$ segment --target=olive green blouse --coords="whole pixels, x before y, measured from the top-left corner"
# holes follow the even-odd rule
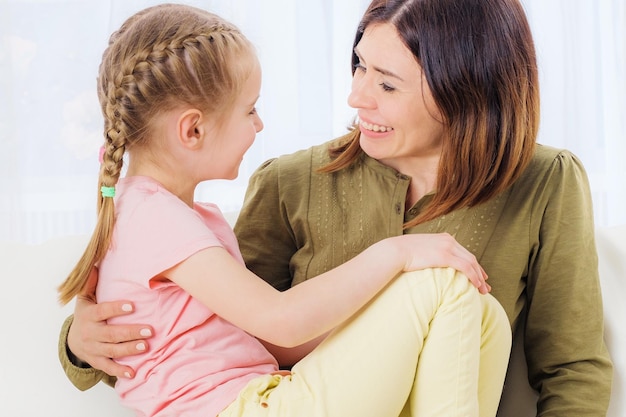
[[[461,209],[403,232],[410,233],[449,233],[474,253],[489,276],[492,294],[503,304],[513,327],[526,315],[525,346],[531,385],[539,391],[538,416],[605,416],[608,405],[612,378],[612,365],[603,338],[603,310],[599,283],[591,198],[586,174],[579,160],[569,152],[539,145],[530,165],[512,187],[487,203],[467,209]],[[432,196],[427,195],[412,208],[404,210],[410,178],[366,156],[354,166],[333,174],[316,173],[329,159],[326,144],[266,162],[253,176],[235,229],[247,267],[281,290],[317,275],[348,260],[376,241],[403,233],[402,224],[416,216]]]

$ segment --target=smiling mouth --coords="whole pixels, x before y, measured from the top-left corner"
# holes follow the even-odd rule
[[[376,132],[381,132],[381,133],[393,131],[394,129],[391,127],[387,126],[383,126],[375,124],[371,124],[363,121],[361,119],[360,123],[363,128],[369,131]]]

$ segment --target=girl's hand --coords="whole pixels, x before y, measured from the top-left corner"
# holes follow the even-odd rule
[[[450,267],[455,269],[466,275],[475,287],[483,294],[489,293],[492,289],[487,283],[488,276],[478,262],[475,256],[458,242],[448,233],[441,233],[437,234],[409,234],[398,237],[398,241],[400,248],[406,255],[405,271],[417,270],[434,267]]]
[[[112,376],[130,378],[134,377],[134,369],[117,364],[113,359],[120,357],[141,353],[147,350],[148,346],[146,339],[152,336],[153,331],[152,327],[141,325],[109,325],[105,320],[115,317],[132,313],[133,305],[127,301],[108,302],[97,304],[95,298],[95,290],[98,278],[97,268],[93,268],[84,292],[76,298],[74,318],[68,334],[67,343],[69,351],[78,361],[85,362],[95,369],[99,369]]]

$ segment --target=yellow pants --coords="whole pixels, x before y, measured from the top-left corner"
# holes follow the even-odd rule
[[[436,268],[402,274],[357,314],[338,328],[312,352],[293,367],[291,376],[267,375],[251,381],[231,404],[218,417],[322,417],[495,416],[500,398],[511,346],[511,328],[501,305],[490,295],[481,295],[463,275],[452,269]]]

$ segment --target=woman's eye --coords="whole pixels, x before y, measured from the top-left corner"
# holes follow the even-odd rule
[[[390,92],[395,90],[395,88],[383,82],[379,84],[385,92]]]
[[[257,108],[255,107],[248,113],[251,115],[257,114]]]

